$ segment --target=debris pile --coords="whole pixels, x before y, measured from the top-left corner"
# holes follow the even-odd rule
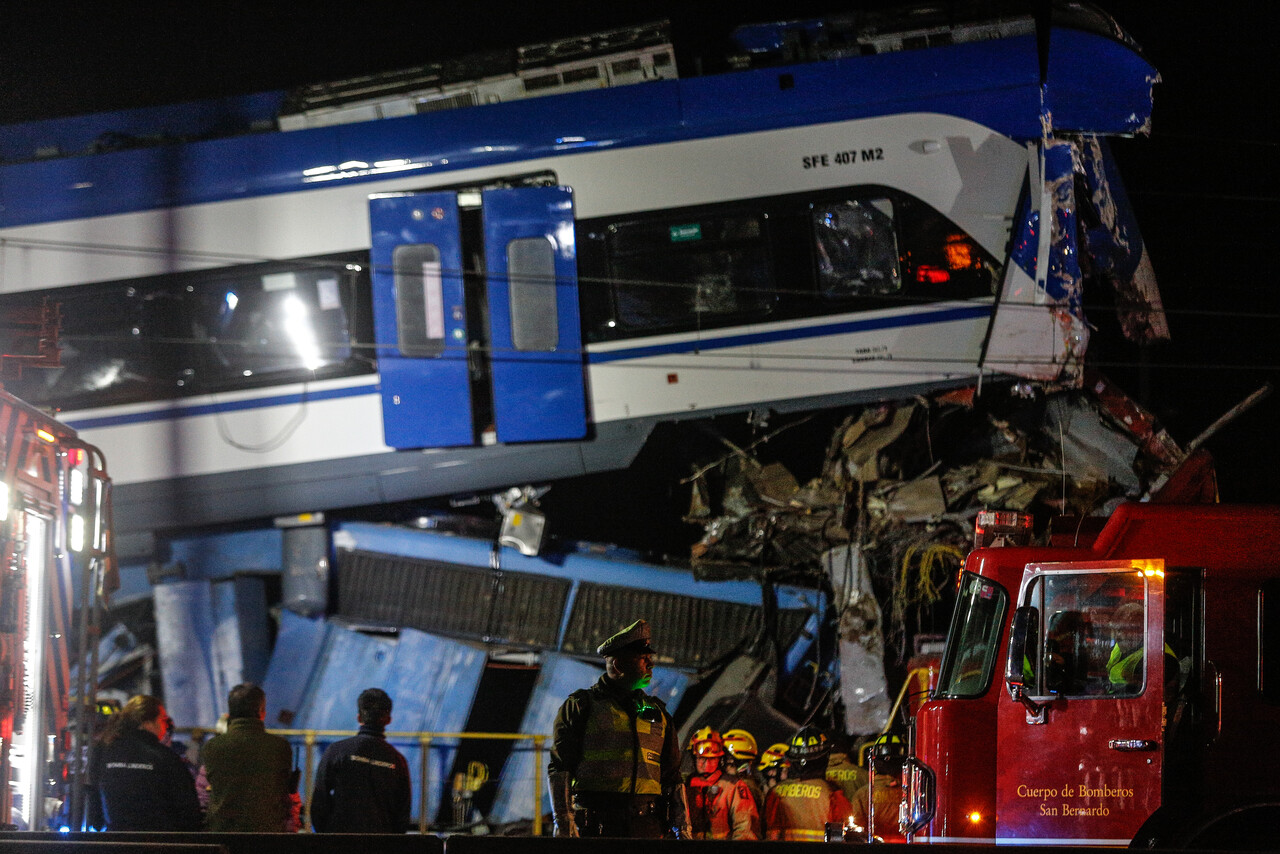
[[[852,732],[872,732],[888,713],[882,662],[887,648],[900,664],[907,656],[909,634],[933,618],[932,607],[946,597],[965,554],[973,545],[974,519],[980,510],[993,509],[1031,513],[1042,524],[1055,515],[1107,515],[1121,500],[1147,497],[1186,457],[1153,418],[1101,376],[1089,376],[1081,389],[1049,391],[1023,384],[988,385],[980,396],[973,388],[869,406],[849,413],[833,432],[818,476],[801,485],[782,462],[767,459],[785,426],[745,448],[725,442],[731,452],[689,477],[693,495],[686,521],[703,526],[704,536],[692,547],[692,567],[698,579],[754,578],[763,581],[804,574],[830,592],[841,648],[841,681],[847,721]]]

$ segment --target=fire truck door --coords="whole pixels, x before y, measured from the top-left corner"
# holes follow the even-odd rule
[[[1163,564],[1158,561],[1126,561],[1028,566],[1019,603],[1035,609],[1021,663],[1028,699],[1016,702],[1008,693],[1000,699],[998,716],[996,837],[1000,844],[1127,844],[1160,803],[1163,756],[1162,708],[1167,662],[1163,637]],[[1010,656],[1010,668],[1015,668],[1014,649]]]

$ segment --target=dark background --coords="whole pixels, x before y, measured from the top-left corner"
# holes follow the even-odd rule
[[[1278,64],[1274,57],[1280,5],[1252,0],[1226,0],[1212,4],[1115,0],[1102,5],[1134,36],[1160,73],[1151,135],[1113,144],[1154,263],[1174,339],[1144,351],[1119,340],[1103,294],[1086,294],[1088,315],[1098,327],[1089,357],[1133,396],[1143,401],[1184,445],[1231,407],[1266,382],[1274,382],[1280,365],[1280,258],[1276,248]],[[0,23],[0,124],[64,115],[283,88],[413,65],[479,50],[496,49],[664,18],[671,22],[682,74],[690,74],[699,56],[712,57],[734,23],[800,17],[889,4],[746,0],[523,3],[507,0],[401,3],[223,2],[92,4],[56,2],[7,9]],[[1207,443],[1217,460],[1223,500],[1277,501],[1272,481],[1280,472],[1276,428],[1280,423],[1280,395],[1274,395]]]

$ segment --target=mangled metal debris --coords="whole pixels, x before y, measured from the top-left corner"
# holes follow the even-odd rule
[[[974,516],[982,509],[1016,510],[1040,515],[1107,513],[1115,501],[1147,495],[1153,484],[1185,457],[1152,417],[1102,377],[1089,374],[1079,389],[989,388],[981,395],[952,392],[869,406],[849,415],[832,433],[820,475],[801,485],[781,463],[763,458],[768,445],[748,451],[736,446],[718,463],[699,469],[690,480],[694,494],[686,520],[702,526],[704,534],[691,551],[695,577],[710,579],[755,577],[763,582],[785,575],[808,574],[814,583],[830,591],[839,644],[840,695],[849,732],[875,732],[887,721],[888,699],[884,663],[888,649],[898,662],[905,660],[909,629],[924,625],[929,610],[943,598],[972,541]]]

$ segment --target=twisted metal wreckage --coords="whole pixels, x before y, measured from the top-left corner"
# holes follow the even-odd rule
[[[832,619],[839,642],[839,693],[848,733],[875,733],[887,725],[891,698],[884,664],[893,672],[908,660],[914,633],[943,629],[933,621],[947,618],[944,605],[965,554],[974,544],[974,520],[983,508],[1016,511],[1043,520],[1063,516],[1077,526],[1105,518],[1121,500],[1215,500],[1216,484],[1208,455],[1180,447],[1152,416],[1101,375],[1085,371],[1080,388],[1044,388],[1015,383],[1006,394],[993,388],[980,397],[973,388],[869,406],[843,419],[826,449],[820,475],[801,485],[782,462],[764,462],[756,453],[788,427],[780,427],[745,448],[723,439],[730,453],[689,476],[693,496],[686,521],[704,526],[704,535],[692,548],[692,568],[698,579],[755,578],[761,581],[803,575],[831,590]],[[1052,531],[1042,526],[1036,535],[1047,540]]]

